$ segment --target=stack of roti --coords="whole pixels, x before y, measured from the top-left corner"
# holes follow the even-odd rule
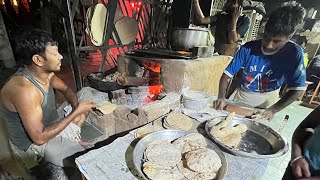
[[[144,136],[153,132],[159,131],[165,129],[162,127],[157,125],[153,125],[151,126],[144,126],[136,130],[134,135],[136,139],[137,138],[142,138]]]
[[[160,140],[154,141],[148,145],[144,153],[144,157],[146,161],[143,165],[143,172],[151,179],[168,179],[172,180],[185,179],[200,180],[213,179],[216,175],[219,169],[222,165],[221,161],[219,157],[215,151],[207,148],[207,144],[205,138],[201,135],[197,133],[192,133],[185,136],[179,138],[175,140],[171,143],[166,141]]]
[[[236,148],[241,140],[241,134],[247,131],[247,126],[243,124],[238,124],[234,126],[229,126],[229,124],[235,117],[235,113],[233,112],[227,116],[225,120],[218,124],[211,127],[210,134],[214,137],[219,141],[223,143],[227,146],[231,148]],[[209,125],[210,127],[210,122]]]
[[[163,126],[168,129],[178,129],[182,130],[189,131],[192,129],[193,125],[193,120],[189,117],[181,113],[173,112],[172,112],[164,119]]]
[[[197,149],[186,153],[185,158],[178,166],[179,170],[181,171],[185,178],[195,180],[210,179],[214,179],[220,167],[222,166],[221,161],[219,157],[215,151],[208,148],[200,148],[202,149]]]
[[[181,154],[179,150],[174,145],[169,142],[161,140],[156,140],[149,144],[146,149],[144,153],[145,159],[147,160],[143,165],[143,171],[147,176],[148,178],[153,179],[181,179],[184,177],[183,176],[180,172],[177,167],[177,165],[181,160]]]
[[[197,133],[191,133],[179,138],[172,142],[172,144],[176,146],[180,151],[183,154],[187,153],[187,152],[201,148],[206,148],[207,146],[206,140],[205,139],[201,134]]]

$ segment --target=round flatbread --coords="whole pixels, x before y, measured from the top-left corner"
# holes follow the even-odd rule
[[[201,149],[197,149],[186,153],[185,157],[187,164],[187,165],[191,170],[202,173],[209,172],[217,172],[222,165],[221,161],[218,155],[214,150],[207,148],[203,148]]]
[[[191,133],[179,138],[174,141],[173,142],[172,144],[176,146],[181,152],[183,154],[190,151],[200,148],[206,148],[207,146],[206,140],[201,134],[197,133]]]
[[[188,168],[186,164],[186,161],[182,161],[178,164],[178,168],[182,174],[183,174],[185,178],[192,180],[198,175],[198,172],[193,171]]]
[[[193,120],[189,117],[181,113],[173,112],[171,112],[165,119],[164,121],[166,122],[168,126],[175,129],[179,129],[188,131],[192,129],[193,125]]]
[[[187,166],[185,161],[181,161],[178,165],[178,167],[179,171],[183,174],[186,179],[193,180],[205,180],[214,179],[216,175],[216,172],[209,172],[201,173],[193,171],[189,168]]]
[[[145,156],[147,160],[152,162],[158,165],[165,166],[174,166],[180,162],[181,160],[181,154],[180,150],[175,147],[177,146],[175,146],[169,142],[161,140],[157,140],[155,141],[154,141],[148,145],[145,151]]]
[[[184,177],[182,173],[179,170],[177,166],[172,167],[166,166],[161,166],[149,161],[143,164],[143,172],[146,174],[148,178],[156,180],[161,180],[165,179],[172,180],[176,180],[183,179]]]
[[[141,138],[146,135],[151,133],[154,132],[159,131],[164,129],[162,127],[157,125],[152,125],[154,126],[145,126],[140,128],[136,130],[135,134],[135,138]]]
[[[198,173],[194,178],[194,180],[211,180],[215,178],[217,174],[216,172],[207,172],[203,173]]]

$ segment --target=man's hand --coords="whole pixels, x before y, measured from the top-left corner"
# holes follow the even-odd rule
[[[272,120],[275,113],[275,112],[269,109],[264,109],[266,110],[256,110],[250,118],[255,119],[269,120],[270,121]]]
[[[88,101],[84,101],[80,103],[79,104],[78,106],[75,110],[75,112],[79,114],[79,115],[84,113],[84,114],[88,113],[91,109],[96,107],[92,102]]]
[[[299,179],[300,178],[307,178],[311,177],[311,174],[309,169],[309,165],[307,161],[303,158],[302,158],[298,160],[294,162],[293,161],[292,168],[293,172],[295,176]]]
[[[241,16],[243,8],[242,6],[237,6],[237,8],[236,6],[232,16],[233,20],[239,20],[237,19]]]
[[[73,120],[73,123],[80,127],[82,127],[83,123],[86,121],[88,114],[89,113],[83,113],[79,115]]]
[[[217,99],[217,100],[213,102],[213,107],[218,110],[223,110],[226,105],[224,99]]]

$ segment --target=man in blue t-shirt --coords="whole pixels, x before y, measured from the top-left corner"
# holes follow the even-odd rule
[[[252,41],[245,44],[236,54],[232,61],[225,70],[220,80],[218,100],[214,102],[214,106],[218,109],[223,109],[225,105],[224,100],[229,80],[241,69],[243,69],[242,79],[238,88],[231,97],[234,101],[246,104],[255,107],[266,109],[258,112],[251,117],[253,118],[266,119],[271,120],[274,114],[286,107],[298,98],[305,90],[306,73],[303,58],[303,49],[299,46],[290,40],[297,27],[302,21],[305,15],[305,10],[299,3],[293,2],[287,2],[270,14],[262,40]],[[288,91],[280,100],[276,102],[278,95],[278,90],[285,80],[286,81]]]

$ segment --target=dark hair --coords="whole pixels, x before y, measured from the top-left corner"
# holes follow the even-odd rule
[[[270,14],[269,19],[265,27],[265,31],[268,35],[272,37],[279,36],[285,36],[287,37],[293,34],[299,24],[302,23],[306,13],[305,9],[301,4],[296,2],[297,1],[289,1],[291,2],[286,2],[284,3],[278,8],[273,12]]]
[[[18,61],[24,65],[28,66],[32,64],[32,57],[37,54],[40,55],[45,58],[45,53],[46,47],[49,45],[56,46],[59,44],[55,41],[54,41],[49,33],[43,30],[38,29],[34,29],[26,32],[16,39],[15,44],[15,54]]]

